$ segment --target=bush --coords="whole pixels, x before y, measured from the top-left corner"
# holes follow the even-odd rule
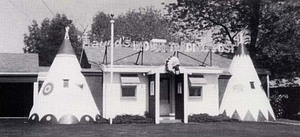
[[[299,114],[295,114],[290,117],[291,120],[296,120],[300,121],[300,114],[298,113]]]
[[[289,118],[285,115],[289,115],[287,113],[287,107],[285,102],[287,102],[288,96],[287,94],[281,94],[277,91],[275,91],[273,95],[270,96],[270,103],[272,107],[276,117],[279,118]]]
[[[230,118],[228,116],[221,114],[217,116],[211,116],[207,114],[192,114],[194,115],[189,115],[188,117],[188,121],[191,122],[203,123],[206,122],[236,122],[240,120],[236,119]]]
[[[117,115],[113,120],[113,124],[133,124],[148,123],[154,123],[154,120],[151,118],[147,118],[143,116],[137,115],[129,115],[125,114],[127,115]]]

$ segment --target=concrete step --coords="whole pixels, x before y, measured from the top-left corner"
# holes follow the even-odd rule
[[[160,123],[181,123],[183,122],[179,119],[176,119],[172,120],[160,120]]]
[[[172,116],[160,116],[160,120],[175,120],[175,115],[174,117]]]
[[[175,116],[160,116],[160,123],[181,123],[183,122],[179,119],[175,119]]]

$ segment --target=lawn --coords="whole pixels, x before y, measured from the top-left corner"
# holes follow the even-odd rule
[[[300,136],[300,126],[280,124],[270,123],[241,122],[226,122],[204,123],[194,123],[184,124],[180,123],[176,124],[161,124],[157,125],[153,124],[116,124],[112,125],[106,124],[89,124],[85,125],[81,124],[75,125],[58,125],[36,124],[27,123],[25,120],[0,120],[0,136],[30,136],[34,137],[39,136],[63,136],[67,137],[74,136],[138,136],[169,136],[173,137],[192,136],[230,136],[245,137],[270,136],[275,137],[290,136]]]

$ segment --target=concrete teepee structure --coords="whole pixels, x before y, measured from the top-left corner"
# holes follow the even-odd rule
[[[70,42],[68,32],[69,28],[67,26],[65,37],[61,46],[52,64],[44,82],[37,96],[33,106],[30,113],[29,121],[50,123],[69,124],[84,123],[97,121],[100,118],[99,111],[95,103],[88,85],[85,78],[81,72],[81,68]]]
[[[232,118],[235,118],[244,121],[271,121],[275,120],[275,116],[269,101],[261,85],[261,83],[247,50],[244,46],[244,36],[241,36],[241,41],[237,50],[230,66],[229,71],[232,75],[227,85],[224,95],[220,108],[220,112]]]

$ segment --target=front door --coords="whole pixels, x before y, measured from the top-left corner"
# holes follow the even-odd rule
[[[160,81],[160,115],[162,116],[166,116],[170,114],[171,112],[171,107],[170,94],[169,83],[169,79],[167,78],[162,78]]]

